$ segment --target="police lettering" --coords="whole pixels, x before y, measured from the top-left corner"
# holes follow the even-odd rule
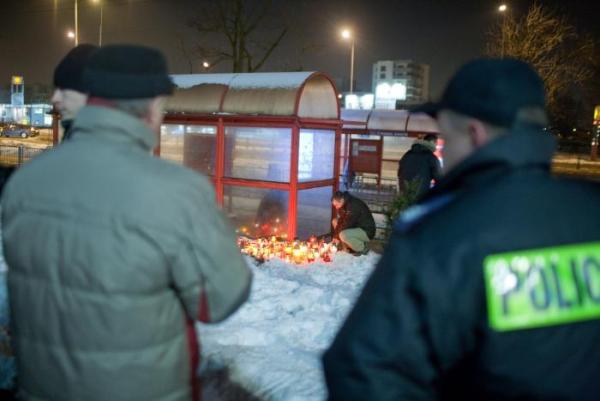
[[[536,262],[531,264],[526,272],[521,272],[517,269],[511,267],[510,271],[516,276],[516,283],[513,289],[505,292],[502,296],[503,315],[510,315],[510,299],[527,291],[531,306],[536,310],[543,311],[552,307],[563,309],[567,309],[583,305],[587,302],[600,305],[600,259],[590,256],[588,257],[568,260],[564,265],[570,268],[561,269],[557,260],[543,264]]]

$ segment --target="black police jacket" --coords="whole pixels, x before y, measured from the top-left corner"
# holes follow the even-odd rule
[[[549,167],[554,144],[549,136],[539,132],[517,132],[500,137],[471,156],[440,181],[436,187],[400,219],[385,252],[352,311],[323,359],[330,400],[600,400],[600,189],[597,184],[551,177]]]
[[[353,228],[362,228],[370,239],[374,238],[376,231],[376,227],[374,219],[370,210],[364,201],[351,195],[347,192],[344,192],[345,202],[343,206],[337,211],[338,224],[333,231],[333,237],[338,238],[341,231]]]

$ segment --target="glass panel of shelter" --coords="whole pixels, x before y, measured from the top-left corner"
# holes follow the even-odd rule
[[[288,209],[288,191],[271,189],[246,187],[230,185],[224,185],[224,198],[223,211],[227,215],[239,234],[251,237],[260,237],[271,236],[286,237]]]
[[[208,176],[214,176],[215,172],[216,142],[216,126],[208,125],[163,124],[161,127],[160,144],[161,152],[161,158],[186,166]]]
[[[333,179],[335,146],[335,131],[331,130],[313,129],[304,128],[300,130],[299,145],[298,177],[299,182],[304,182],[331,179]]]
[[[228,125],[225,129],[225,152],[224,177],[277,182],[290,182],[291,142],[292,128],[241,127]]]
[[[333,186],[320,187],[298,191],[297,218],[297,237],[304,239],[308,238],[312,235],[320,235],[329,233],[331,228],[331,201]]]

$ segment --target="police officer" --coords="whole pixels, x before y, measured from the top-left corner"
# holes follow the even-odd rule
[[[597,184],[550,177],[550,166],[555,141],[541,129],[546,122],[543,82],[530,66],[514,59],[479,59],[464,65],[450,81],[440,101],[419,108],[437,118],[445,141],[445,175],[425,197],[397,221],[390,243],[355,306],[323,359],[330,400],[573,400],[600,400],[600,211],[600,189]]]

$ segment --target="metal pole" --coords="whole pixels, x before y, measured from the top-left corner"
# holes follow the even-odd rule
[[[354,51],[355,53],[354,46],[354,39],[352,39],[351,48],[351,57],[350,76],[350,92],[352,95],[353,91],[353,86],[354,72]]]
[[[100,17],[99,36],[99,47],[103,46],[102,45],[102,41],[103,23],[103,4],[105,3],[101,3],[100,8]]]
[[[501,47],[501,58],[504,58],[504,54],[505,38],[505,22],[504,15],[501,29],[502,30]]]
[[[75,0],[74,7],[74,12],[75,32],[75,46],[78,46],[79,41],[78,28],[78,0]]]

